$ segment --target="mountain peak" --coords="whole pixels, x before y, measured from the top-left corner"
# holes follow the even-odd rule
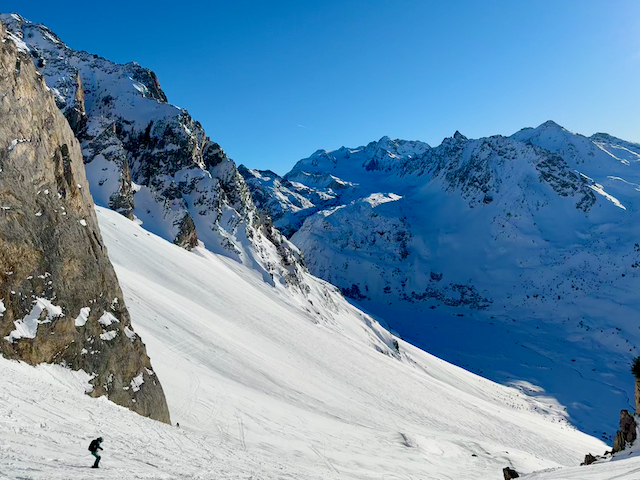
[[[468,138],[462,134],[457,130],[456,131],[453,136],[454,139],[459,140],[468,140]]]
[[[29,23],[32,23],[20,15],[12,12],[13,13],[0,13],[0,19],[1,17],[3,23],[6,23],[13,20],[14,21]]]
[[[385,135],[385,136],[381,137],[377,142],[372,142],[372,146],[373,144],[376,148],[380,148],[386,150],[387,150],[391,148],[396,144],[396,141]]]
[[[83,162],[81,147],[63,114],[58,110],[51,90],[45,86],[38,71],[14,35],[11,42],[5,42],[0,53],[0,91],[4,92],[0,113],[3,123],[0,144],[4,146],[0,186],[3,196],[3,215],[0,221],[0,254],[3,276],[0,282],[0,331],[8,333],[0,342],[0,354],[6,358],[19,359],[31,364],[54,363],[91,373],[92,387],[88,392],[94,397],[105,395],[114,402],[146,416],[170,424],[170,417],[163,391],[153,371],[142,340],[133,330],[118,280],[103,243]],[[0,38],[5,39],[8,33],[0,22]],[[139,387],[143,388],[121,388],[128,385]]]
[[[564,127],[563,127],[552,120],[548,120],[542,124],[537,128],[542,129],[550,129],[565,130]]]
[[[589,137],[592,141],[603,140],[609,141],[616,140],[620,140],[615,137],[607,133],[603,132],[598,132]]]

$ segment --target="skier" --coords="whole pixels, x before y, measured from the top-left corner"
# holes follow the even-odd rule
[[[90,443],[89,450],[91,453],[96,459],[92,467],[90,468],[99,468],[99,463],[101,459],[101,455],[98,455],[98,450],[103,450],[101,446],[99,445],[102,443],[103,439],[102,437],[97,437],[99,438],[95,439]]]

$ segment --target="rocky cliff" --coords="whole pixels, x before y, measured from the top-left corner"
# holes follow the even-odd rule
[[[302,287],[302,265],[299,253],[256,209],[244,181],[235,164],[218,145],[207,136],[201,124],[193,119],[186,110],[169,104],[155,74],[135,63],[117,64],[99,56],[67,47],[57,35],[43,25],[33,23],[15,14],[0,15],[14,36],[22,40],[55,97],[57,104],[80,139],[90,189],[96,204],[111,208],[141,223],[144,228],[188,249],[203,243],[207,249],[232,258],[258,271],[269,284]]]
[[[85,118],[82,96],[76,89],[72,95],[75,103],[66,110],[66,120],[56,104],[53,93],[35,67],[29,49],[19,37],[7,31],[0,25],[0,192],[0,354],[34,364],[43,362],[60,364],[93,374],[91,396],[107,395],[109,399],[141,414],[165,422],[170,422],[168,409],[160,382],[154,372],[142,341],[132,327],[117,279],[101,237],[85,172],[79,143],[67,120],[79,130]]]

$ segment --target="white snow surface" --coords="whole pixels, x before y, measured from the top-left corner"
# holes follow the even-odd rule
[[[615,461],[587,466],[574,467],[569,469],[550,469],[521,476],[522,480],[627,480],[637,480],[640,476],[640,458],[635,457],[621,461]]]
[[[143,375],[141,372],[140,374],[132,379],[130,383],[130,387],[135,391],[139,391],[141,386],[144,382]]]
[[[7,36],[16,46],[19,52],[26,54],[30,54],[30,50],[29,48],[23,40],[22,38],[9,32],[8,31]]]
[[[51,322],[53,318],[63,316],[62,308],[53,304],[51,301],[44,298],[36,298],[31,311],[24,318],[14,321],[15,328],[8,336],[4,337],[6,341],[13,342],[21,338],[35,338],[39,324]],[[46,312],[43,319],[44,312]]]
[[[108,326],[114,323],[118,323],[119,322],[117,318],[112,314],[109,312],[104,312],[102,316],[100,317],[98,321],[101,325],[106,326]]]
[[[80,309],[80,312],[78,316],[75,320],[75,325],[78,327],[86,325],[87,322],[89,317],[90,311],[90,307],[84,307]]]
[[[587,467],[583,466],[567,468],[552,468],[530,473],[521,477],[527,480],[637,480],[640,476],[640,441],[636,440],[632,445],[628,445],[626,449],[615,454],[614,457],[599,458],[595,463]]]
[[[13,151],[18,144],[23,143],[29,141],[26,139],[13,139],[10,144],[8,148],[8,152],[9,152]]]
[[[110,331],[106,331],[101,334],[100,333],[100,338],[105,341],[109,341],[114,339],[117,335],[117,330],[114,330]]]
[[[59,479],[113,478],[319,479],[346,478],[371,479],[500,479],[503,467],[510,465],[522,473],[579,464],[586,452],[601,453],[608,447],[599,440],[577,431],[564,420],[562,405],[552,409],[553,399],[536,399],[447,363],[389,334],[378,323],[346,302],[330,284],[308,277],[313,290],[307,298],[268,285],[255,272],[236,262],[198,247],[190,253],[152,234],[113,211],[97,207],[100,226],[136,329],[143,339],[166,395],[175,427],[151,421],[103,399],[85,396],[89,375],[55,366],[34,367],[0,358],[0,478]],[[87,445],[96,436],[104,437],[103,468],[93,472]]]

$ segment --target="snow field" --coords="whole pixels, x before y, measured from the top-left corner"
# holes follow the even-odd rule
[[[586,466],[557,469],[549,469],[522,476],[523,480],[637,480],[640,476],[640,458],[635,456],[630,458]]]
[[[56,365],[41,365],[36,368],[0,357],[0,368],[2,372],[0,395],[0,479],[159,479],[187,478],[192,479],[226,479],[279,478],[262,472],[281,472],[280,478],[317,478],[296,467],[295,473],[276,459],[265,458],[260,452],[249,453],[230,444],[222,444],[217,438],[151,420],[112,403],[105,398],[92,399],[82,393],[88,385],[89,376],[83,372],[74,372]],[[88,450],[89,441],[99,436],[104,436],[101,469],[90,469],[94,459]]]
[[[333,310],[321,309],[319,316],[301,308],[308,300],[266,285],[258,274],[239,264],[201,249],[191,254],[152,235],[113,212],[98,207],[102,231],[132,315],[134,329],[143,337],[166,394],[173,421],[190,430],[202,432],[238,448],[274,455],[286,463],[310,469],[320,477],[375,478],[386,475],[446,478],[453,471],[457,478],[490,478],[510,463],[523,471],[578,463],[587,451],[603,451],[607,446],[561,422],[531,412],[527,405],[537,401],[454,367],[399,340],[400,359],[379,352],[384,348],[378,326],[369,326],[358,311],[335,295]]]
[[[387,348],[393,338],[376,323],[336,295],[328,284],[309,278],[313,288],[308,298],[291,291],[266,285],[259,273],[200,248],[190,253],[161,239],[111,210],[97,208],[101,229],[131,313],[133,329],[142,336],[166,394],[173,422],[180,422],[180,428],[151,421],[103,399],[84,396],[89,376],[47,364],[34,368],[0,358],[0,478],[59,479],[113,478],[274,479],[481,479],[501,478],[503,466],[511,465],[521,472],[577,465],[587,452],[602,453],[607,447],[601,442],[578,431],[553,415],[536,413],[539,401],[455,367],[398,339],[399,353]],[[88,442],[98,436],[104,436],[103,469],[92,471]]]

